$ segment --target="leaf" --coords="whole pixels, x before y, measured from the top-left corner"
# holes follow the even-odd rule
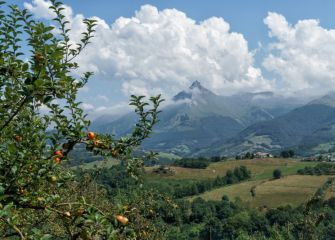
[[[14,174],[16,174],[17,170],[17,166],[13,166],[11,169],[11,172]]]

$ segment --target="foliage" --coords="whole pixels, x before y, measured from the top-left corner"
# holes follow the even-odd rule
[[[194,181],[186,180],[175,180],[148,178],[144,175],[143,185],[138,185],[134,179],[125,176],[126,169],[122,166],[115,166],[108,169],[99,169],[97,175],[91,173],[98,170],[88,170],[90,176],[95,176],[96,181],[106,185],[108,190],[110,201],[114,201],[112,205],[116,206],[121,203],[129,209],[138,209],[133,213],[131,223],[140,221],[142,229],[158,239],[261,239],[311,239],[309,234],[313,234],[319,239],[330,239],[335,228],[335,211],[327,207],[334,206],[332,199],[322,200],[325,193],[332,183],[331,181],[325,184],[309,202],[311,203],[296,208],[287,206],[271,209],[265,208],[255,209],[247,207],[240,200],[230,201],[228,197],[223,197],[221,201],[206,201],[200,198],[194,199],[191,203],[186,199],[172,198],[178,186],[180,191],[187,186],[193,186]],[[240,170],[232,170],[227,176],[233,176]],[[160,236],[152,235],[152,232],[160,232]],[[317,220],[321,222],[315,227],[309,225],[316,225]],[[86,175],[84,170],[78,176]],[[325,216],[322,220],[319,216]],[[136,225],[131,227],[136,229]],[[320,199],[316,201],[312,199]]]
[[[303,175],[334,175],[335,173],[335,165],[331,163],[320,163],[313,167],[307,166],[305,168],[301,169],[298,170],[297,173]]]
[[[280,156],[284,158],[290,158],[294,157],[295,154],[293,150],[283,150],[285,151],[281,151]]]
[[[247,152],[244,154],[240,155],[236,155],[235,158],[236,160],[247,159],[253,159],[255,158],[255,154],[253,153]]]
[[[282,173],[280,169],[275,169],[273,172],[273,178],[276,179],[280,179],[282,177]]]
[[[186,168],[195,168],[204,169],[208,167],[212,162],[218,162],[225,159],[223,156],[222,158],[217,156],[215,157],[207,158],[203,157],[193,158],[183,158],[179,160],[176,160],[174,163],[175,166],[178,166]]]
[[[259,210],[250,208],[242,204],[241,200],[231,201],[225,196],[221,201],[206,201],[198,197],[190,204],[182,200],[178,200],[177,205],[179,206],[173,211],[164,210],[162,220],[169,226],[165,235],[166,239],[272,239],[330,239],[334,236],[335,224],[335,211],[332,203],[334,199],[324,200],[324,197],[327,190],[333,184],[334,178],[330,178],[325,184],[307,203],[295,208],[290,206],[285,206],[273,209],[261,208]]]
[[[192,181],[178,181],[178,180],[166,182],[167,181],[157,181],[153,183],[147,183],[148,186],[161,189],[165,189],[165,192],[169,192],[172,196],[176,198],[180,198],[192,196],[208,191],[215,188],[220,187],[231,184],[237,183],[251,178],[251,174],[249,170],[244,166],[239,166],[241,167],[237,167],[232,171],[228,170],[225,176],[217,176],[216,178],[212,179]]]
[[[136,232],[131,228],[115,220],[115,214],[126,214],[105,205],[102,196],[96,191],[98,199],[89,197],[87,193],[82,191],[77,192],[76,188],[82,188],[86,190],[87,186],[76,183],[73,173],[64,166],[69,154],[77,144],[84,144],[87,150],[98,155],[120,159],[127,168],[127,172],[136,178],[143,163],[143,158],[132,158],[133,148],[138,146],[151,133],[153,125],[157,122],[158,108],[161,101],[160,96],[150,98],[151,106],[145,100],[143,96],[132,96],[130,103],[134,107],[139,119],[131,135],[117,139],[111,136],[88,133],[89,122],[85,116],[76,97],[79,89],[83,87],[93,73],[87,72],[80,76],[74,73],[79,66],[74,61],[91,40],[94,34],[95,20],[85,19],[86,30],[82,34],[81,40],[76,44],[69,38],[69,23],[63,13],[62,3],[57,0],[51,0],[51,8],[57,16],[50,25],[33,19],[27,10],[22,10],[14,5],[5,6],[5,2],[0,2],[0,130],[0,233],[3,238],[11,237],[25,239],[80,239],[104,238],[113,239],[123,237],[136,238]],[[49,224],[43,224],[46,220]]]

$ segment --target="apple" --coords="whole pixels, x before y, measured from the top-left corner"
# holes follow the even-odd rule
[[[67,212],[64,212],[64,215],[67,217],[71,217],[71,213],[69,211],[65,211]]]
[[[60,164],[61,162],[61,158],[57,157],[54,159],[54,160],[56,164]]]
[[[52,175],[49,179],[50,182],[54,184],[55,183],[57,182],[57,177],[53,175],[53,177]]]
[[[93,140],[93,144],[95,147],[99,147],[101,144],[101,142],[96,140],[94,142]]]
[[[35,59],[37,62],[41,62],[45,60],[45,57],[40,53],[36,53],[35,55]]]
[[[54,155],[60,158],[62,158],[64,156],[62,151],[60,150],[58,150],[54,152]]]
[[[129,221],[128,218],[121,215],[118,215],[115,217],[117,221],[124,225],[127,225]]]
[[[94,132],[88,132],[87,136],[89,140],[92,140],[96,138],[94,137],[96,137]]]
[[[17,142],[21,142],[23,138],[21,137],[23,136],[17,135],[16,134],[15,139]]]
[[[45,198],[41,197],[37,197],[37,201],[41,202],[45,201]]]

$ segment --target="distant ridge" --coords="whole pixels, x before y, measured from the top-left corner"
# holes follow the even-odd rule
[[[335,94],[331,93],[310,102],[303,106],[297,108],[283,115],[267,121],[256,123],[248,127],[232,138],[227,140],[220,140],[211,147],[206,150],[207,153],[226,154],[235,154],[248,151],[259,151],[278,152],[282,149],[286,149],[290,148],[302,155],[306,155],[327,152],[335,152]]]

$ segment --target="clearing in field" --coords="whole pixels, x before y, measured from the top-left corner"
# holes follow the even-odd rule
[[[292,175],[276,180],[255,180],[220,188],[206,192],[197,196],[207,200],[221,200],[222,196],[226,195],[231,199],[239,198],[248,205],[254,207],[259,207],[263,206],[272,207],[276,207],[289,204],[296,206],[308,200],[316,191],[320,187],[325,183],[330,176],[319,176],[297,175]],[[335,196],[335,187],[328,190],[326,197]],[[252,197],[250,189],[255,187],[255,196]]]

